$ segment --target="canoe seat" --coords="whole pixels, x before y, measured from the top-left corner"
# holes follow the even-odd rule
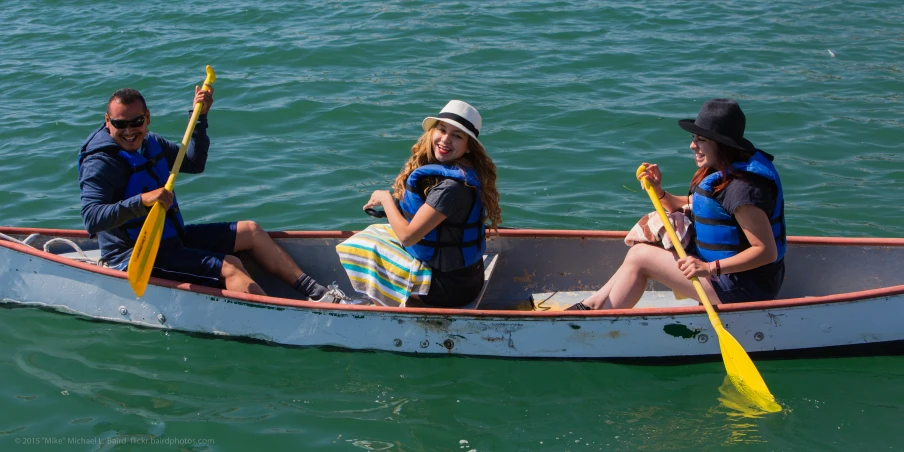
[[[61,242],[71,246],[75,250],[71,252],[54,253],[58,256],[95,265],[102,266],[101,257],[101,251],[98,249],[93,249],[83,250],[73,243],[65,239],[52,239],[55,240],[60,240]],[[45,251],[49,252],[49,246],[45,246]],[[50,240],[47,244],[51,244]]]
[[[483,255],[483,260],[485,268],[484,277],[485,282],[478,296],[470,303],[461,307],[460,309],[477,309],[484,295],[489,284],[490,278],[495,268],[496,262],[498,257],[498,253],[488,253]]]
[[[533,293],[530,298],[533,305],[533,309],[539,311],[560,311],[593,295],[596,291],[561,291],[558,292]],[[671,291],[645,291],[635,308],[669,308],[700,305],[698,301],[688,298],[679,298]]]

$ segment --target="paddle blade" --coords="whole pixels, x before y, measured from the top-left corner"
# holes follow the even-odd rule
[[[155,261],[163,231],[165,213],[162,206],[159,202],[154,205],[146,219],[137,239],[128,266],[128,280],[133,290],[138,297],[143,296]]]
[[[726,375],[718,389],[719,393],[717,399],[722,407],[726,409],[728,416],[735,418],[745,418],[754,419],[763,417],[774,412],[764,410],[759,406],[751,401],[748,397],[740,393],[727,375]]]
[[[746,352],[733,336],[719,324],[716,330],[725,367],[730,380],[737,390],[759,408],[768,412],[776,412],[781,411],[782,407],[776,403],[774,398],[754,364]]]

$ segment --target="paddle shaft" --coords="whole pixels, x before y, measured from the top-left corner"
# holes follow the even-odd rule
[[[145,290],[152,270],[163,233],[165,218],[164,205],[157,200],[151,208],[149,213],[136,240],[128,266],[128,280],[133,290],[140,298]],[[198,101],[195,105],[178,153],[164,188],[169,191],[173,191],[174,185],[201,111],[204,104]],[[213,69],[208,64],[206,68],[207,74],[203,87],[208,89],[216,79]]]
[[[729,377],[739,392],[767,412],[776,412],[781,411],[781,406],[777,404],[754,364],[737,340],[725,329],[706,295],[702,285],[697,277],[693,276],[691,281],[706,311],[719,340],[720,351]],[[649,196],[680,258],[686,258],[687,255],[677,236],[661,203],[649,181],[645,177],[641,179],[642,186]],[[638,177],[645,167],[641,164],[636,173]]]
[[[657,213],[661,220],[672,242],[676,251],[681,258],[686,258],[687,255],[659,199],[656,194],[654,189],[647,179],[643,177],[642,184],[644,188],[651,200]],[[701,302],[704,306],[710,319],[714,326],[721,326],[721,323],[710,302],[706,294],[704,289],[697,276],[692,276],[691,281],[699,297]]]
[[[199,102],[195,104],[189,123],[182,140],[179,151],[176,158],[170,174],[164,188],[169,191],[173,191],[175,181],[177,177],[186,152],[198,119],[200,115],[203,103]],[[202,87],[202,90],[210,87],[211,77],[209,74]]]

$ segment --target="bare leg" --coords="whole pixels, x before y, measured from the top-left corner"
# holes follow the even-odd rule
[[[237,228],[235,251],[249,251],[257,263],[266,271],[276,276],[291,286],[302,275],[302,271],[292,258],[278,245],[272,239],[266,231],[253,221],[238,221]]]
[[[221,270],[221,276],[225,282],[226,289],[245,293],[249,293],[259,295],[266,295],[259,285],[252,279],[237,256],[228,255],[224,258]]]
[[[581,302],[590,309],[603,309],[604,305],[608,299],[608,298],[613,286],[619,283],[624,278],[624,274],[627,270],[624,264],[618,268],[616,272],[607,282],[604,286],[591,296]]]
[[[639,244],[631,247],[622,265],[604,286],[593,295],[582,303],[593,309],[618,309],[634,307],[643,295],[648,279],[653,279],[662,283],[685,296],[689,296],[699,301],[699,297],[691,281],[686,278],[678,269],[676,262],[678,258],[676,254],[671,251],[648,245]],[[713,304],[718,304],[718,298],[713,290],[710,282],[705,278],[699,278],[707,296]]]

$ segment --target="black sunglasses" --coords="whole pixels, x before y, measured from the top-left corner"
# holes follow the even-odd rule
[[[146,119],[146,113],[134,118],[130,120],[118,119],[109,119],[110,124],[116,129],[135,128],[141,127],[144,123]]]

